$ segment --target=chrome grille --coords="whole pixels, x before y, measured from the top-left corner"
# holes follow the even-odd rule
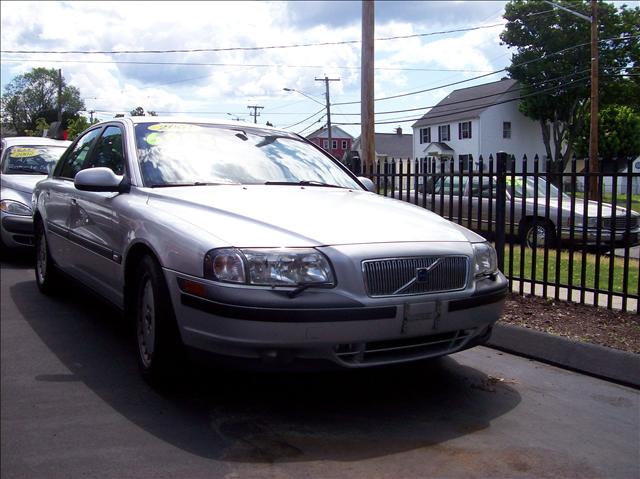
[[[611,217],[607,218],[603,218],[602,222],[603,228],[608,228],[609,230],[612,226],[612,222],[615,230],[625,230],[627,227],[627,220],[626,216],[617,216],[612,219]],[[638,217],[631,216],[628,223],[629,225],[629,229],[633,229],[637,228],[638,224]]]
[[[464,288],[467,282],[468,260],[467,256],[433,256],[428,257],[394,258],[363,261],[363,270],[367,294],[371,297],[401,295],[411,295],[459,290]],[[419,268],[429,269],[422,281],[416,280]]]

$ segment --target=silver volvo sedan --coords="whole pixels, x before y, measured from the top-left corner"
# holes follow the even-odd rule
[[[48,178],[38,183],[33,195],[37,285],[44,294],[55,291],[60,271],[88,286],[122,309],[135,325],[139,363],[145,380],[158,381],[168,376],[188,353],[206,352],[281,368],[321,359],[350,369],[442,356],[485,342],[502,310],[508,282],[496,266],[496,251],[480,236],[419,207],[370,192],[374,185],[366,178],[356,178],[333,158],[301,136],[272,128],[234,122],[151,117],[118,118],[90,127],[70,146]]]

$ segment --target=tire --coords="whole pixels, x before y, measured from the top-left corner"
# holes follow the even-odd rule
[[[521,241],[523,245],[529,248],[540,247],[554,247],[556,244],[556,236],[555,229],[551,223],[544,219],[540,218],[536,221],[530,219],[525,222],[521,228]]]
[[[35,240],[35,275],[37,286],[41,293],[48,295],[55,294],[58,290],[61,277],[57,268],[51,257],[45,231],[44,226],[41,220],[37,219],[34,226]]]
[[[184,350],[166,282],[160,266],[154,258],[148,255],[143,257],[137,268],[132,311],[135,328],[136,347],[138,364],[143,378],[150,384],[156,386],[163,385],[172,379],[176,379],[184,364]]]

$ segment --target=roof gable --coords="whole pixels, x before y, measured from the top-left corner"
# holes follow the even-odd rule
[[[416,122],[411,126],[416,127],[448,123],[453,121],[478,117],[483,111],[501,101],[512,98],[517,98],[517,91],[519,84],[515,79],[504,79],[499,81],[453,91]]]
[[[353,139],[353,136],[346,132],[338,126],[332,125],[331,129],[331,133],[332,139]],[[307,139],[320,138],[328,138],[328,130],[325,126],[319,129],[306,136]]]

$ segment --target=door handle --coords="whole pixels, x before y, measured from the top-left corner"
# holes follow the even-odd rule
[[[71,204],[73,205],[77,205],[77,199],[73,198],[71,200]]]

